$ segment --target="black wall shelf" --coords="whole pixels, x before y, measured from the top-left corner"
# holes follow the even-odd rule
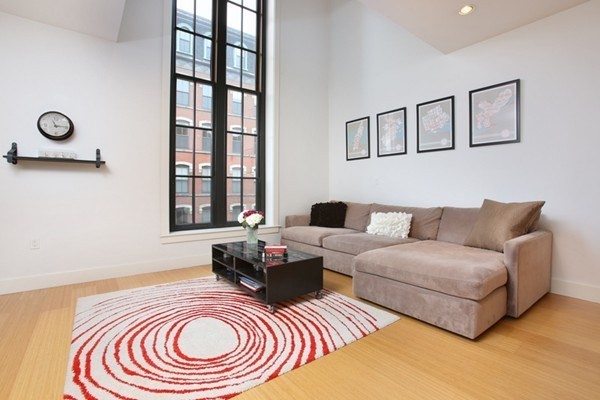
[[[16,165],[19,160],[24,161],[31,161],[54,162],[68,163],[91,164],[95,164],[96,168],[100,168],[100,166],[106,164],[106,162],[101,160],[101,154],[100,149],[96,149],[96,160],[74,159],[62,158],[42,157],[18,156],[17,149],[17,143],[13,142],[11,148],[3,158],[6,158],[8,163]]]

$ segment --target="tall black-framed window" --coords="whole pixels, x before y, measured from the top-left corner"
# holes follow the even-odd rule
[[[264,210],[265,177],[264,66],[265,0],[173,0],[171,70],[170,189],[170,231],[222,227],[238,225],[236,213],[253,208]],[[189,165],[197,168],[183,168]]]

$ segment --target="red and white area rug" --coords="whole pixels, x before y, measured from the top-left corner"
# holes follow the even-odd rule
[[[275,314],[271,314],[264,305],[230,284],[210,277],[104,294],[79,299],[75,318],[64,399],[134,399],[153,400],[226,399],[314,360],[396,321],[399,317],[325,289],[321,300],[309,295],[278,304]]]

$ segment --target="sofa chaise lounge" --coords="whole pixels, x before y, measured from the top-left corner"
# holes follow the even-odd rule
[[[513,213],[514,207],[503,208],[504,204],[486,200],[481,208],[436,207],[432,208],[406,207],[346,202],[347,207],[343,227],[310,226],[310,215],[295,215],[286,217],[286,226],[282,232],[282,242],[290,248],[324,256],[324,267],[353,277],[353,292],[359,297],[472,339],[478,336],[506,315],[517,318],[550,290],[552,246],[552,232],[536,229],[543,201],[532,207],[518,205],[530,205],[535,203],[507,203],[520,209]],[[409,235],[405,239],[365,233],[373,212],[384,213],[404,212],[412,215]],[[491,245],[488,233],[499,230],[515,238]],[[514,227],[516,217],[520,226]]]

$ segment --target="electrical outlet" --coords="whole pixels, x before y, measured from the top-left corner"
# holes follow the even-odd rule
[[[40,249],[40,239],[32,239],[30,243],[30,249],[34,250],[39,249]]]

